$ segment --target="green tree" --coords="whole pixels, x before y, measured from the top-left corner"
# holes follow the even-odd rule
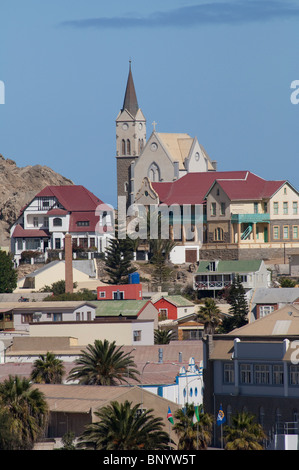
[[[14,267],[12,259],[12,255],[7,253],[4,251],[0,250],[0,293],[12,293],[17,286],[17,272]]]
[[[215,303],[214,299],[210,298],[206,298],[201,306],[197,315],[197,319],[202,322],[203,322],[204,326],[204,330],[206,334],[214,334],[216,329],[222,321],[222,314],[220,310]]]
[[[62,360],[58,359],[53,353],[47,351],[46,355],[41,354],[38,359],[34,360],[33,367],[31,374],[31,380],[36,383],[54,384],[58,384],[62,383],[62,379],[65,371]]]
[[[232,417],[232,426],[224,426],[224,439],[226,444],[225,447],[226,450],[263,450],[263,442],[266,438],[266,435],[261,425],[255,422],[255,416],[245,412],[241,412]]]
[[[109,405],[98,410],[95,414],[100,421],[88,425],[83,433],[80,437],[78,446],[98,450],[107,450],[111,451],[124,450],[165,450],[169,449],[171,441],[169,435],[163,429],[164,425],[161,418],[152,416],[153,409],[149,409],[142,413],[137,413],[140,408],[140,403],[133,406],[131,402],[127,401],[120,403],[113,401]]]
[[[110,240],[110,243],[106,250],[105,266],[105,270],[109,276],[110,280],[108,281],[112,284],[124,284],[128,283],[128,275],[135,272],[137,270],[132,265],[133,256],[133,252],[134,248],[131,240],[127,237],[126,239],[117,239],[117,238]]]
[[[16,450],[29,450],[33,448],[35,442],[43,435],[47,425],[48,413],[48,407],[43,393],[36,388],[34,388],[28,379],[24,378],[9,376],[10,377],[0,384],[0,406],[3,412],[9,414],[9,419],[8,423],[9,429],[9,434],[12,438],[11,445]]]
[[[54,296],[57,296],[65,294],[65,280],[60,280],[55,282],[50,286],[47,285],[40,289],[40,292],[49,292],[53,293]],[[74,282],[73,285],[74,288],[76,288],[78,283]]]
[[[115,341],[110,343],[106,340],[95,340],[94,345],[89,344],[86,349],[86,351],[81,351],[80,357],[75,360],[76,367],[71,370],[67,381],[78,380],[79,384],[88,385],[118,385],[119,383],[126,382],[128,378],[138,380],[139,371],[138,371],[130,353],[124,353],[121,349],[121,347],[116,347]]]
[[[281,287],[295,287],[296,285],[296,281],[293,279],[285,277],[281,277],[280,279],[279,277],[279,283]]]
[[[159,328],[154,330],[154,344],[169,344],[172,339],[173,339],[174,335],[175,334],[171,331],[173,330],[165,329],[161,329]]]
[[[233,329],[243,327],[248,321],[247,317],[249,310],[245,290],[242,283],[239,275],[236,275],[231,286],[230,287],[227,292],[227,301],[230,305],[229,312],[231,316],[224,318],[221,327],[220,331],[226,333],[233,330]]]
[[[191,404],[186,403],[183,409],[178,409],[175,414],[176,421],[173,428],[179,438],[178,446],[178,450],[190,451],[197,450],[206,450],[211,441],[213,425],[213,416],[203,412],[202,404],[199,407],[199,421],[194,423],[195,407],[193,403]]]

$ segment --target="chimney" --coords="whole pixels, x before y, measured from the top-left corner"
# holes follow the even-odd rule
[[[73,278],[72,257],[72,238],[70,234],[69,233],[65,235],[64,243],[65,249],[65,292],[68,293],[72,293],[73,291]]]

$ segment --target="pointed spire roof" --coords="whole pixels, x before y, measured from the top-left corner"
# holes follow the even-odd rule
[[[138,105],[135,89],[132,73],[131,68],[131,60],[129,63],[129,73],[128,77],[126,90],[124,100],[122,111],[127,110],[134,117],[135,117],[139,108]]]

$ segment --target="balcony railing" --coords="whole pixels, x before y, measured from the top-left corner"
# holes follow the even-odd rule
[[[270,221],[270,214],[268,213],[254,213],[250,214],[231,214],[231,222],[234,223],[269,223]]]
[[[195,285],[196,289],[222,289],[226,287],[229,287],[232,283],[232,281],[198,281],[200,282],[195,282]]]

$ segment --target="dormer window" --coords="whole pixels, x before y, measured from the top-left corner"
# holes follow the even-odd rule
[[[90,224],[90,222],[88,221],[77,221],[77,226],[81,226],[79,227],[85,226],[89,226]]]

